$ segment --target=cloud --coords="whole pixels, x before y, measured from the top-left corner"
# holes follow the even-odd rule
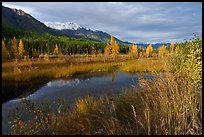
[[[36,12],[38,12],[33,9],[35,8],[30,7],[26,7],[19,5],[18,5],[11,3],[4,3],[3,1],[2,5],[3,5],[10,8],[21,9],[28,13],[28,14],[32,14]]]
[[[74,22],[88,28],[95,30],[99,30],[104,31],[115,36],[120,39],[124,41],[137,42],[151,42],[149,43],[158,42],[181,41],[192,36],[194,32],[198,32],[201,36],[202,32],[202,2],[135,2],[65,2],[67,3],[59,2],[3,2],[2,4],[6,6],[7,5],[10,7],[18,7],[27,12],[37,19],[43,22],[49,21],[54,22]]]

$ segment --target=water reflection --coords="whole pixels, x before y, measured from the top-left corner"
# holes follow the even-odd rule
[[[68,80],[53,80],[48,82],[41,87],[33,93],[28,96],[24,97],[30,100],[36,104],[36,105],[44,103],[49,103],[53,106],[56,101],[58,98],[62,98],[66,102],[64,103],[72,105],[77,99],[85,97],[88,95],[98,98],[102,96],[113,96],[125,91],[125,89],[133,89],[138,87],[138,82],[139,78],[138,75],[133,75],[122,72],[113,72],[115,73],[107,74],[109,73],[104,73],[80,75],[72,79]],[[2,129],[3,133],[8,133],[8,125],[8,121],[11,121],[13,113],[16,107],[19,107],[23,112],[24,108],[20,102],[21,100],[20,98],[16,98],[2,104]],[[151,78],[153,77],[149,75],[145,75],[142,77],[147,78]],[[9,119],[8,116],[10,113],[11,117]]]
[[[2,103],[5,103],[6,101],[14,99],[18,97],[23,97],[27,96],[32,93],[34,92],[44,85],[49,81],[45,80],[37,79],[39,80],[37,80],[30,82],[23,82],[11,83],[7,82],[7,83],[2,81]]]
[[[116,76],[115,72],[114,72],[111,74],[112,78],[112,82],[115,80]]]
[[[80,83],[80,80],[79,79],[76,79],[72,80],[63,80],[51,81],[46,84],[48,88],[49,87],[58,87],[67,86],[71,86],[75,87],[76,86]]]

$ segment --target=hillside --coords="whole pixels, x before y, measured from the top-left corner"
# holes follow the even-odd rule
[[[67,29],[59,30],[51,28],[47,26],[43,23],[34,18],[30,15],[26,13],[20,9],[19,10],[15,9],[12,9],[2,6],[2,35],[7,33],[7,31],[12,31],[12,30],[28,32],[45,33],[51,34],[52,35],[73,37],[76,38],[83,38],[100,42],[109,42],[110,34],[100,31],[94,31],[90,29],[87,29],[82,27],[78,29]],[[132,43],[124,42],[116,38],[116,41],[120,44],[126,44],[124,45],[131,44]]]
[[[54,35],[58,35],[61,33],[58,31],[50,28],[45,25],[28,14],[21,10],[7,8],[7,7],[2,6],[2,29],[5,30],[7,28],[11,28],[17,30],[33,32],[42,33],[48,33]]]

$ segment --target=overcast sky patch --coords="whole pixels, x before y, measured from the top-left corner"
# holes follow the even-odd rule
[[[123,41],[127,41],[137,43],[146,43],[169,42],[173,42],[171,43],[186,41],[183,39],[190,39],[193,35],[194,32],[196,32],[200,35],[202,35],[202,2],[135,2],[4,2],[1,4],[7,7],[21,9],[28,13],[35,18],[42,22],[74,22],[87,28],[94,30],[98,30],[106,32],[118,38]]]

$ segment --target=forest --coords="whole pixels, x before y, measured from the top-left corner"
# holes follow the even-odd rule
[[[61,54],[65,55],[82,54],[89,54],[104,53],[104,50],[106,46],[106,43],[87,40],[83,39],[59,36],[53,36],[49,34],[40,34],[32,32],[26,32],[14,30],[8,30],[10,31],[5,30],[5,33],[2,34],[3,37],[1,41],[5,43],[8,54],[7,58],[9,59],[13,59],[14,57],[13,49],[12,48],[13,44],[17,44],[18,47],[20,40],[22,41],[24,50],[25,50],[24,55],[27,56],[35,58],[42,54],[54,55],[54,50],[56,46],[58,49],[58,53]],[[119,45],[120,51],[121,53],[126,54],[128,51],[128,46],[124,45]]]
[[[11,33],[3,34],[2,41],[2,82],[4,87],[8,83],[16,83],[18,85],[36,80],[48,81],[58,79],[69,79],[82,74],[88,74],[106,72],[116,72],[121,71],[129,73],[146,74],[146,73],[158,76],[151,80],[139,79],[140,88],[136,89],[129,89],[117,96],[107,96],[97,99],[88,95],[84,98],[78,99],[72,108],[68,107],[60,97],[55,103],[56,107],[55,114],[51,108],[52,104],[43,105],[36,105],[29,100],[24,99],[20,100],[31,117],[30,121],[24,120],[20,110],[16,108],[14,119],[11,123],[10,134],[15,135],[30,134],[45,135],[49,134],[56,135],[68,134],[119,135],[131,134],[144,135],[157,134],[155,135],[184,134],[202,134],[202,38],[195,35],[191,40],[181,43],[177,43],[166,46],[164,45],[154,50],[151,44],[145,49],[134,44],[130,46],[124,45],[118,45],[113,35],[110,38],[110,42],[106,43],[91,41],[83,39],[71,38],[59,36],[52,36],[48,34],[42,34],[22,32],[15,33]],[[31,94],[25,90],[19,91],[11,91],[2,90],[2,93],[4,101],[17,97],[22,97]]]

